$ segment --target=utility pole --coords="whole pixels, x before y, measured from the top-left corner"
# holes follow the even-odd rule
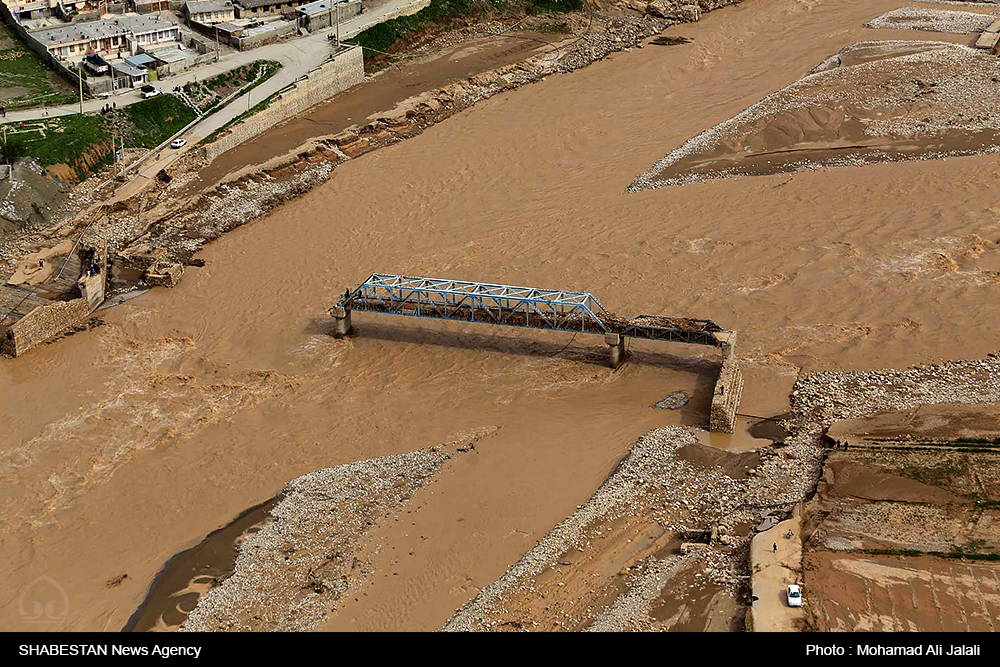
[[[336,46],[339,51],[340,45],[340,29],[339,31],[340,23],[340,12],[339,3],[337,3],[337,11],[336,40]],[[333,2],[333,0],[330,1]]]
[[[80,113],[81,115],[84,113],[83,104],[83,88],[82,84],[83,78],[83,60],[81,59],[78,69],[77,76],[78,74],[79,90]]]

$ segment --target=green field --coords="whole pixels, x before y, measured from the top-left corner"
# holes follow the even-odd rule
[[[52,106],[70,103],[76,100],[77,96],[72,93],[70,84],[59,78],[23,41],[13,30],[0,22],[0,89],[6,108],[10,110],[46,106]]]
[[[111,162],[111,125],[104,117],[91,115],[71,115],[6,125],[6,140],[14,153],[34,157],[44,166],[66,164],[76,175],[78,180],[84,180],[87,174]]]
[[[19,123],[11,123],[4,126],[11,154],[35,157],[43,166],[66,165],[69,170],[60,170],[60,176],[72,180],[82,180],[112,161],[112,141],[114,126],[111,117],[98,114],[79,115],[75,114]],[[178,98],[172,95],[165,94],[121,108],[117,113],[120,119],[120,139],[124,138],[126,147],[155,148],[194,119],[196,114]]]
[[[447,25],[449,21],[472,15],[488,16],[493,15],[508,16],[537,14],[541,12],[559,13],[583,10],[583,0],[431,0],[429,5],[415,14],[396,17],[368,28],[344,43],[357,44],[365,48],[365,58],[373,57],[412,35],[433,27]]]
[[[124,107],[119,111],[127,120],[131,127],[131,137],[126,143],[131,147],[154,148],[197,118],[195,112],[178,97],[168,94],[161,95]]]

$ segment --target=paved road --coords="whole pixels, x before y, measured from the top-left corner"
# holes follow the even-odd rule
[[[166,90],[194,81],[207,79],[244,64],[263,59],[280,61],[282,69],[268,80],[246,95],[240,97],[191,130],[202,136],[206,136],[248,108],[248,96],[250,106],[286,86],[325,60],[332,51],[327,35],[332,34],[336,28],[329,28],[305,37],[287,40],[248,51],[235,53],[222,58],[220,62],[207,64],[182,74],[164,79],[159,85]],[[430,0],[389,0],[388,2],[340,24],[341,39],[348,38],[401,12],[412,11],[427,4]],[[79,113],[79,103],[42,109],[32,109],[8,112],[5,122],[24,121]],[[84,102],[84,112],[98,112],[109,101],[113,101],[120,107],[135,103],[142,99],[138,90],[114,96],[108,100],[97,99]]]

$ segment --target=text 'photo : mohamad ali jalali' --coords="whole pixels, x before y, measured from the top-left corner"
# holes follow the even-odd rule
[[[1000,340],[991,327],[1000,311],[1000,0],[122,0],[2,0],[0,37],[0,630],[16,657],[208,657],[259,654],[271,633],[380,632],[727,632],[712,648],[743,656],[758,645],[751,633],[782,633],[782,653],[799,657],[992,656],[1000,617]]]

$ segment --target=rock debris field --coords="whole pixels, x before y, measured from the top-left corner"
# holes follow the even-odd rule
[[[272,509],[273,520],[242,543],[232,576],[203,596],[180,630],[190,631],[305,631],[315,629],[338,604],[338,600],[367,576],[370,568],[357,547],[373,524],[399,509],[415,492],[433,476],[449,456],[435,448],[352,463],[307,474],[290,482],[284,490],[285,497]]]
[[[787,514],[794,503],[810,497],[820,476],[826,449],[821,431],[834,420],[927,404],[946,403],[978,404],[1000,401],[1000,359],[993,356],[984,360],[959,361],[907,369],[860,372],[826,372],[801,378],[792,391],[794,418],[784,423],[795,433],[783,443],[761,449],[761,463],[740,481],[715,468],[696,467],[678,457],[679,450],[698,441],[695,430],[684,427],[667,427],[648,432],[590,500],[543,538],[500,578],[487,587],[452,617],[443,629],[450,631],[506,630],[512,618],[525,608],[524,599],[543,595],[535,585],[543,573],[565,563],[566,553],[589,550],[609,521],[650,512],[665,530],[685,534],[695,527],[713,531],[706,549],[645,559],[625,581],[626,591],[600,609],[577,609],[563,604],[558,627],[594,630],[649,630],[666,629],[649,615],[652,603],[660,595],[680,595],[687,586],[677,587],[677,574],[695,567],[704,573],[701,586],[709,582],[726,587],[731,595],[737,598],[748,578],[747,552],[750,536],[737,535],[733,527],[762,521],[765,527],[772,525],[768,518]],[[522,619],[517,626],[521,629],[551,629]],[[559,604],[547,597],[546,604]]]

